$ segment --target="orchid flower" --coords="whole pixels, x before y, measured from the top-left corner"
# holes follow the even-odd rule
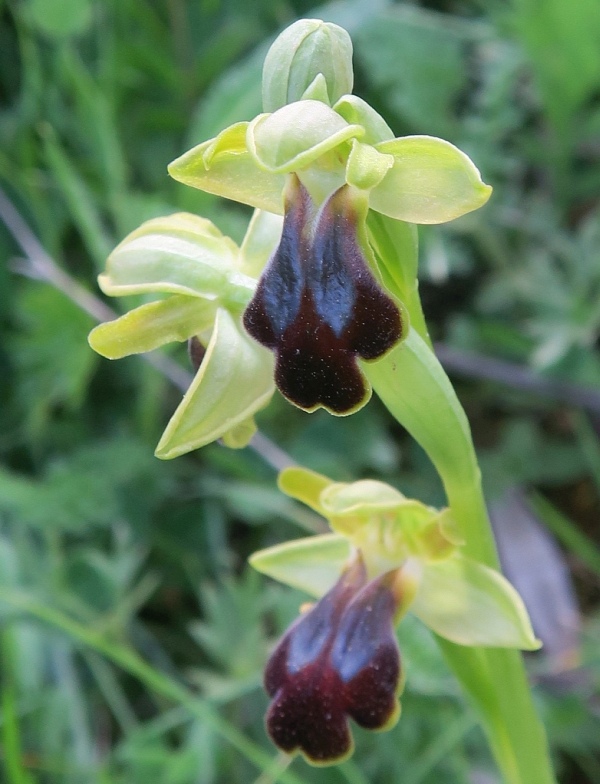
[[[298,751],[314,764],[335,764],[352,752],[348,716],[368,729],[389,729],[401,713],[398,698],[403,680],[394,626],[406,612],[411,612],[439,636],[463,646],[509,647],[533,650],[539,647],[519,594],[500,573],[464,555],[459,530],[448,509],[439,510],[407,497],[390,486],[372,479],[340,484],[306,469],[294,467],[280,473],[279,487],[292,497],[302,501],[327,519],[333,532],[288,542],[256,553],[249,560],[257,570],[281,582],[299,589],[320,600],[294,623],[273,652],[266,669],[265,686],[272,700],[267,717],[267,727],[274,742],[288,753]]]
[[[293,403],[309,412],[321,407],[340,415],[354,412],[367,402],[372,391],[358,360],[377,361],[408,335],[410,315],[404,300],[417,275],[410,258],[405,259],[406,269],[389,270],[376,256],[369,238],[369,217],[372,212],[393,223],[441,223],[458,217],[485,204],[491,192],[468,157],[449,142],[426,136],[395,138],[387,123],[365,102],[352,94],[351,42],[345,30],[318,20],[300,20],[281,34],[267,55],[263,75],[263,103],[267,111],[250,122],[239,122],[181,156],[168,167],[171,176],[183,183],[285,217],[279,245],[265,269],[244,318],[245,328],[257,341],[274,352],[276,360],[275,380],[280,391]]]
[[[207,348],[194,380],[163,435],[155,454],[169,459],[221,437],[228,446],[246,446],[254,431],[253,415],[269,402],[275,383],[285,397],[308,412],[321,407],[341,416],[363,407],[371,395],[370,368],[409,336],[411,319],[417,327],[420,304],[415,308],[416,275],[414,246],[400,264],[393,265],[379,247],[383,235],[397,238],[412,223],[436,223],[451,220],[484,204],[491,192],[468,157],[448,142],[425,136],[395,138],[386,123],[368,104],[352,94],[352,46],[343,28],[316,20],[300,20],[281,34],[267,56],[262,80],[265,112],[250,122],[236,123],[178,158],[168,168],[172,176],[183,183],[254,207],[256,212],[240,249],[207,220],[184,213],[150,221],[128,236],[110,256],[99,286],[109,295],[146,294],[169,295],[163,300],[147,303],[114,322],[96,328],[89,337],[93,348],[110,359],[152,349],[172,340],[194,339]],[[373,236],[372,224],[383,220],[385,230]]]

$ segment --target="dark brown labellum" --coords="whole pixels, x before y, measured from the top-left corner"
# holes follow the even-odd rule
[[[402,336],[402,324],[398,307],[382,289],[370,269],[357,240],[358,216],[353,206],[350,189],[345,185],[332,194],[314,218],[311,197],[298,179],[294,178],[289,189],[281,241],[263,273],[254,296],[244,313],[244,325],[249,334],[276,354],[275,380],[279,389],[289,400],[305,410],[312,411],[321,406],[336,414],[345,414],[357,409],[368,399],[370,391],[357,363],[357,358],[372,360],[384,355]]]
[[[311,763],[324,765],[338,762],[350,755],[353,745],[347,717],[366,729],[381,729],[392,725],[399,712],[398,694],[400,677],[400,658],[393,627],[397,601],[392,588],[395,571],[368,582],[362,559],[358,558],[328,593],[289,629],[271,656],[265,672],[265,687],[272,700],[267,716],[267,728],[275,744],[288,753],[299,750]]]

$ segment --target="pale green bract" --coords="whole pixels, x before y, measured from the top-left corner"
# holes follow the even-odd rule
[[[284,492],[308,505],[328,519],[333,533],[291,541],[255,553],[250,559],[252,566],[264,574],[318,598],[333,587],[354,552],[360,550],[371,579],[393,569],[399,569],[403,595],[401,612],[410,611],[437,634],[455,643],[468,646],[502,647],[536,650],[541,644],[534,636],[526,610],[517,592],[500,573],[467,557],[461,552],[462,542],[458,529],[448,510],[438,510],[406,497],[395,489],[381,482],[366,480],[350,483],[337,483],[306,469],[294,467],[280,473],[279,485]]]

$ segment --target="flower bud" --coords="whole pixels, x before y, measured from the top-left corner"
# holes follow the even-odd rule
[[[352,44],[348,33],[337,25],[314,19],[304,19],[296,22],[281,33],[272,45],[266,57],[263,70],[263,104],[265,112],[273,112],[287,104],[306,98],[321,100],[332,105],[343,95],[351,93],[353,85]]]

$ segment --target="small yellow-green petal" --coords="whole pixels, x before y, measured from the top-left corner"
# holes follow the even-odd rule
[[[301,590],[316,598],[326,593],[337,581],[352,552],[352,547],[346,538],[335,534],[324,534],[291,541],[254,553],[248,561],[258,571],[282,583]]]
[[[383,179],[394,164],[393,156],[378,152],[373,146],[353,140],[350,154],[347,161],[346,178],[347,183],[363,190],[370,190],[380,184]]]
[[[125,238],[109,256],[105,273],[99,276],[99,285],[106,294],[113,296],[152,292],[170,292],[211,299],[227,293],[230,275],[235,272],[238,261],[239,250],[232,240],[225,236],[208,220],[185,213],[149,220]]]
[[[207,141],[193,148],[172,162],[168,168],[169,174],[178,181],[206,192],[278,214],[283,214],[282,192],[285,182],[284,176],[265,171],[259,167],[247,150],[246,141],[246,134],[248,123],[244,122],[230,126],[213,139]]]
[[[348,140],[363,135],[364,131],[360,125],[350,125],[332,109],[323,103],[312,100],[305,100],[286,105],[272,114],[259,115],[248,125],[247,140],[248,149],[260,167],[271,173],[289,173],[307,166],[322,155]]]
[[[323,491],[334,483],[326,477],[313,471],[297,466],[292,466],[285,469],[279,474],[278,483],[280,490],[289,496],[302,502],[320,514],[325,515],[325,511],[320,499]]]
[[[383,118],[366,102],[357,96],[348,94],[341,97],[339,101],[333,106],[334,110],[350,124],[356,124],[362,126],[365,132],[361,139],[366,145],[394,139],[394,134]]]
[[[459,644],[469,646],[505,647],[533,650],[540,648],[540,642],[535,638],[526,609],[518,593],[501,574],[473,560],[456,554],[445,560],[421,564],[421,581],[410,610],[431,629],[442,637]]]
[[[274,391],[272,354],[247,337],[241,326],[227,310],[219,307],[213,332],[204,357],[195,378],[169,423],[156,449],[157,458],[170,459],[214,441],[244,422],[267,404]]]
[[[230,430],[223,434],[222,439],[223,444],[229,448],[238,449],[246,447],[250,442],[257,431],[257,426],[253,416],[235,426]]]
[[[127,313],[116,320],[102,324],[93,329],[88,338],[91,347],[98,353],[110,359],[116,359],[133,354],[144,353],[170,342],[183,341],[210,328],[214,321],[216,310],[214,302],[183,295],[173,295],[164,300],[143,305]]]
[[[394,164],[379,185],[371,191],[370,207],[387,216],[404,221],[423,224],[438,224],[455,219],[484,205],[491,195],[491,187],[483,183],[479,172],[469,157],[449,142],[430,136],[408,136],[377,144],[376,149],[381,153],[393,155]]]

